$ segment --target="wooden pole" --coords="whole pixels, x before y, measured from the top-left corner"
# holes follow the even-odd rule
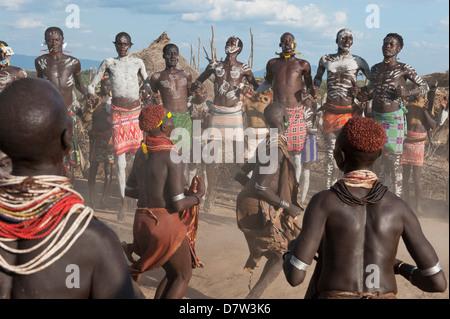
[[[197,58],[198,62],[197,66],[198,68],[198,72],[200,72],[200,53],[201,41],[199,36],[198,41],[198,56]]]
[[[254,42],[254,36],[252,32],[252,30],[250,27],[251,43],[251,54],[249,60],[249,64],[251,69],[253,69],[253,58]]]
[[[215,26],[211,25],[212,35],[211,46],[211,50],[212,60],[215,61],[217,60],[214,47],[214,27]]]

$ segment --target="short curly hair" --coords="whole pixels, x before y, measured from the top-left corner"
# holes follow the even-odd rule
[[[403,37],[400,35],[396,33],[388,33],[383,40],[383,43],[388,37],[392,37],[396,39],[399,43],[401,49],[403,49],[404,43]]]
[[[363,117],[355,117],[357,118],[352,118],[343,126],[341,134],[342,142],[349,146],[356,151],[371,153],[381,150],[385,144],[386,136],[385,130],[381,124],[375,120]]]
[[[157,104],[158,105],[149,105],[142,109],[139,115],[139,126],[142,131],[147,132],[148,132],[157,127],[160,122],[162,121],[165,116],[167,112],[165,108],[161,105]]]

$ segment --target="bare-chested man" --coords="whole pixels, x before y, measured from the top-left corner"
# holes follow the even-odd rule
[[[133,228],[133,244],[123,243],[123,248],[131,264],[130,271],[134,279],[138,281],[144,272],[162,267],[167,273],[158,286],[155,296],[156,299],[180,299],[184,296],[192,274],[192,268],[202,265],[196,256],[194,246],[198,213],[198,203],[205,193],[205,186],[203,180],[200,176],[194,176],[189,191],[185,191],[184,169],[182,161],[175,163],[171,158],[178,155],[178,151],[170,137],[174,124],[171,113],[160,105],[152,105],[144,108],[140,115],[140,125],[145,135],[145,140],[141,148],[137,151],[133,166],[128,178],[126,195],[138,199]],[[131,257],[133,252],[141,257],[136,261]],[[195,229],[191,229],[189,225],[194,225]],[[184,219],[188,216],[189,220]]]
[[[179,49],[175,44],[169,43],[163,49],[163,57],[165,61],[166,68],[162,71],[154,73],[150,79],[150,83],[153,93],[159,93],[164,107],[171,112],[174,124],[177,131],[172,138],[175,144],[183,145],[178,149],[186,154],[191,151],[192,141],[193,124],[188,107],[188,98],[191,94],[190,89],[192,81],[192,74],[188,71],[177,69],[177,65],[179,61]],[[186,181],[194,173],[185,171]],[[184,167],[194,169],[193,165],[188,164]]]
[[[11,47],[9,47],[7,43],[3,41],[0,41],[0,92],[10,83],[21,78],[26,78],[27,76],[26,72],[22,69],[18,67],[12,66],[10,64],[11,60],[10,56],[14,54],[14,53]]]
[[[48,48],[48,53],[40,56],[35,59],[35,68],[37,72],[37,77],[46,79],[52,83],[61,93],[67,106],[68,111],[74,122],[73,129],[74,136],[72,148],[65,160],[65,175],[69,177],[73,181],[74,176],[73,167],[79,165],[78,140],[76,126],[76,111],[73,106],[73,90],[74,86],[87,98],[87,90],[81,80],[81,64],[79,60],[74,57],[67,55],[63,52],[64,39],[63,32],[59,27],[50,27],[45,30],[45,42]]]
[[[268,61],[266,68],[265,82],[257,89],[261,92],[272,86],[273,93],[273,101],[280,103],[285,106],[289,114],[289,126],[286,135],[288,139],[288,144],[287,148],[290,152],[296,171],[296,175],[300,178],[301,166],[301,151],[304,146],[306,138],[306,123],[303,112],[303,106],[301,102],[302,89],[306,86],[312,96],[315,96],[315,90],[312,84],[311,69],[309,62],[300,58],[296,57],[296,49],[297,45],[294,36],[290,33],[286,32],[281,36],[279,45],[282,50],[278,58],[274,58]]]
[[[139,76],[143,80],[144,86],[148,86],[149,79],[142,59],[130,57],[128,57],[132,44],[130,35],[125,32],[121,32],[116,35],[114,44],[119,57],[114,58],[108,58],[103,61],[100,66],[97,73],[88,86],[90,97],[94,94],[94,89],[107,71],[111,80],[111,91],[112,95],[111,108],[112,132],[115,155],[115,163],[122,202],[118,216],[118,220],[124,220],[126,216],[127,206],[127,199],[125,196],[126,172],[127,162],[126,156],[129,152],[133,157],[139,147],[143,137],[142,132],[139,127],[139,114],[141,110],[140,99]]]
[[[68,152],[72,144],[72,121],[67,112],[66,102],[58,90],[46,80],[29,78],[15,81],[0,93],[0,148],[12,159],[13,169],[11,174],[0,179],[0,238],[1,242],[0,255],[0,298],[74,299],[85,298],[134,298],[133,285],[119,240],[113,230],[95,218],[93,210],[83,205],[83,197],[73,190],[68,178],[63,176],[63,158]]]
[[[350,50],[353,44],[353,35],[351,30],[345,28],[338,31],[336,38],[336,42],[338,46],[338,52],[333,54],[327,54],[321,57],[316,75],[314,79],[314,84],[317,92],[321,85],[324,72],[327,71],[327,99],[324,106],[323,125],[324,144],[326,153],[325,162],[326,184],[327,189],[332,186],[337,179],[339,172],[333,157],[333,152],[339,131],[348,120],[353,117],[358,115],[358,111],[355,101],[358,93],[357,76],[360,71],[371,81],[373,80],[369,66],[365,60],[358,56],[351,54]]]
[[[236,59],[243,49],[243,41],[234,35],[227,40],[225,47],[226,58],[223,62],[212,60],[203,72],[192,85],[191,90],[195,90],[199,84],[204,82],[212,75],[214,75],[214,90],[215,94],[213,102],[207,101],[208,106],[211,114],[210,124],[212,129],[216,129],[220,131],[220,136],[211,136],[212,141],[222,142],[222,152],[225,152],[225,145],[230,141],[233,145],[233,152],[226,152],[225,159],[225,163],[236,162],[237,150],[243,150],[244,137],[243,132],[242,103],[240,99],[241,91],[244,85],[244,78],[255,88],[259,86],[254,77],[251,68],[245,63],[240,62]],[[208,188],[205,205],[205,209],[209,209],[214,201],[215,191],[216,164],[214,160],[211,164],[207,165],[207,170]],[[218,144],[211,142],[208,147],[213,148]],[[226,132],[232,130],[234,134],[230,137]],[[220,154],[220,160],[222,163],[222,154]]]
[[[421,78],[411,66],[397,61],[397,56],[403,47],[403,38],[399,35],[395,33],[390,33],[384,38],[383,43],[382,50],[384,58],[383,62],[377,64],[372,67],[372,71],[374,79],[373,84],[374,88],[371,95],[373,96],[372,107],[373,118],[381,123],[386,131],[386,143],[384,149],[384,154],[380,159],[378,164],[379,166],[380,179],[385,180],[384,172],[387,164],[390,174],[391,186],[394,192],[397,196],[401,196],[402,188],[402,167],[400,163],[400,158],[403,151],[403,144],[407,129],[406,114],[404,100],[408,97],[421,95],[425,97],[429,90],[428,84]],[[407,79],[418,86],[409,92],[405,87]],[[388,184],[386,179],[385,183]]]
[[[304,281],[307,267],[312,264],[314,256],[318,253],[318,261],[307,294],[306,298],[343,299],[396,299],[397,287],[395,277],[397,273],[408,279],[418,288],[430,292],[442,292],[446,290],[447,280],[441,268],[435,251],[424,235],[417,217],[407,204],[388,190],[386,186],[379,182],[372,170],[374,162],[381,154],[385,139],[385,133],[382,125],[375,120],[363,117],[357,117],[349,120],[344,126],[337,140],[334,154],[338,167],[346,174],[330,189],[322,191],[313,196],[305,212],[300,235],[293,243],[291,249],[286,252],[283,267],[288,282],[295,287]],[[409,265],[396,259],[400,237],[404,242],[406,247],[417,266]]]
[[[259,156],[261,151],[256,152],[256,162],[245,162],[234,178],[245,187],[239,194],[236,201],[236,214],[238,227],[244,233],[250,252],[244,268],[252,273],[263,256],[267,258],[264,268],[259,279],[246,297],[250,299],[260,298],[265,290],[281,271],[282,259],[282,253],[287,249],[288,243],[298,235],[300,230],[298,221],[294,220],[302,211],[297,202],[298,184],[295,174],[295,170],[290,160],[286,145],[286,138],[284,134],[288,126],[288,116],[285,106],[275,102],[268,105],[264,110],[265,121],[271,130],[270,134],[267,138],[266,143],[261,143],[259,147],[265,147],[269,152],[276,153],[277,162],[273,171],[266,170],[272,163],[263,161]],[[251,180],[246,176],[252,171]],[[271,156],[271,160],[276,158]]]

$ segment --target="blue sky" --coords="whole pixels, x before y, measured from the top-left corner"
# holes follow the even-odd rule
[[[132,52],[145,48],[163,32],[167,32],[172,42],[178,45],[183,56],[189,60],[192,43],[196,54],[198,46],[198,37],[208,52],[212,24],[215,32],[215,45],[219,59],[225,56],[224,47],[226,39],[233,34],[244,41],[244,48],[238,59],[244,62],[250,57],[250,27],[254,35],[254,72],[264,69],[267,61],[280,51],[279,42],[280,35],[285,32],[292,32],[296,38],[298,49],[312,65],[316,65],[323,54],[336,52],[335,36],[337,31],[346,26],[354,32],[353,53],[366,59],[370,66],[382,60],[381,47],[383,38],[387,33],[396,32],[404,37],[405,45],[399,56],[400,60],[413,66],[421,75],[449,70],[449,1],[384,0],[346,0],[336,1],[326,0],[310,1],[288,0],[255,0],[251,1],[223,0],[108,0],[80,1],[71,0],[43,1],[27,0],[0,0],[0,36],[19,54],[37,56],[41,54],[44,31],[48,26],[58,26],[63,29],[68,49],[76,58],[98,60],[117,55],[112,42],[117,32],[126,31],[131,35],[133,43]],[[79,10],[79,27],[70,28],[66,22],[74,13],[69,6],[74,4]],[[205,67],[207,62],[201,49],[201,67]],[[379,25],[375,24],[378,10]]]

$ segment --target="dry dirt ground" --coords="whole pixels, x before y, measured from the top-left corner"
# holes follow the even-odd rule
[[[192,278],[185,296],[186,299],[244,299],[249,290],[249,274],[242,269],[248,256],[248,248],[242,232],[237,228],[235,216],[235,203],[236,197],[241,188],[239,184],[226,178],[222,178],[215,204],[211,212],[200,211],[196,250],[199,257],[205,264],[204,268],[194,269]],[[448,160],[442,146],[440,149],[427,153],[425,169],[429,170],[424,176],[424,193],[423,207],[424,213],[418,214],[424,233],[437,252],[444,271],[448,279],[449,271],[449,211],[445,199],[448,180]],[[132,242],[133,209],[131,206],[124,221],[117,221],[117,214],[119,207],[118,186],[114,178],[110,191],[110,201],[111,209],[95,209],[95,215],[113,229],[122,241]],[[278,277],[261,296],[265,299],[300,299],[304,297],[307,285],[293,288],[286,281],[281,270]],[[425,293],[413,286],[401,277],[397,276],[399,299],[449,299],[448,289],[443,293]],[[162,268],[144,274],[139,284],[141,289],[147,298],[153,298],[157,286],[164,275]],[[310,187],[307,200],[315,193],[324,188],[323,173],[323,153],[319,152],[319,160],[312,166]],[[74,187],[87,199],[87,180],[78,172]],[[412,264],[412,260],[401,241],[397,257]],[[103,185],[101,173],[97,177],[97,200],[99,202]],[[253,276],[251,284],[255,283],[265,263],[263,258]],[[313,271],[312,266],[308,271],[308,282]]]

